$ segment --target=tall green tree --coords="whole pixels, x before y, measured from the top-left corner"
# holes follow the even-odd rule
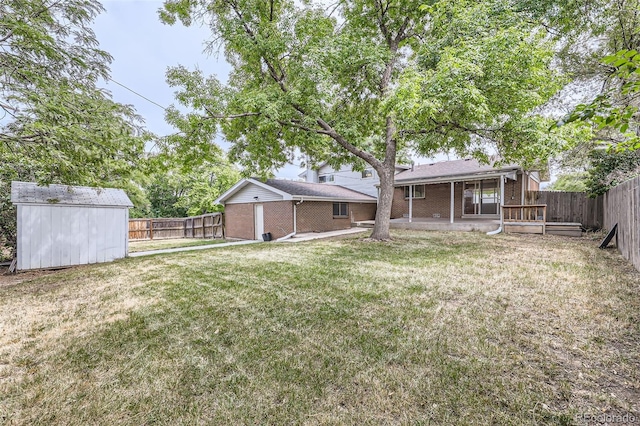
[[[0,4],[0,169],[0,208],[2,212],[0,224],[0,237],[13,246],[15,238],[15,217],[9,202],[9,185],[11,180],[35,180],[42,184],[55,183],[126,187],[134,194],[139,190],[131,179],[149,136],[141,129],[141,121],[132,108],[113,102],[109,94],[99,87],[100,81],[108,78],[111,56],[100,49],[90,25],[95,16],[102,11],[102,6],[95,0],[3,0]]]
[[[189,167],[170,166],[166,168],[158,168],[159,171],[153,174],[148,184],[143,187],[150,203],[148,214],[154,217],[178,217],[193,216],[212,212],[221,211],[222,206],[215,203],[216,199],[237,182],[240,177],[240,172],[232,165],[220,157],[216,162],[204,161]]]
[[[172,142],[192,147],[196,152],[209,144],[218,128],[232,144],[231,155],[248,170],[264,174],[290,160],[298,148],[303,154],[336,167],[345,164],[370,164],[380,176],[380,195],[372,239],[388,239],[396,157],[411,150],[426,155],[449,149],[486,158],[491,146],[509,160],[533,161],[544,158],[558,148],[559,140],[547,132],[548,124],[530,112],[558,90],[558,78],[548,66],[553,54],[539,28],[528,23],[509,2],[500,0],[478,1],[429,1],[421,8],[410,0],[341,0],[328,8],[323,2],[284,0],[167,0],[160,14],[164,23],[207,24],[212,32],[211,45],[220,45],[233,69],[225,86],[214,77],[180,67],[168,71],[168,83],[178,88],[177,100],[191,110],[186,114],[173,107],[166,118],[182,131]]]

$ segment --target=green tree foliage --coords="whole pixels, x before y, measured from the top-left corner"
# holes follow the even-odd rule
[[[140,120],[131,107],[114,103],[108,94],[98,87],[99,80],[108,78],[110,56],[100,49],[90,25],[93,19],[103,9],[99,2],[91,0],[7,0],[0,2],[0,112],[0,164],[1,172],[0,187],[1,235],[11,246],[15,238],[15,215],[9,203],[9,186],[11,180],[27,180],[42,183],[84,184],[98,186],[115,186],[129,189],[134,198],[141,193],[130,178],[148,137],[139,127]]]
[[[552,190],[558,191],[579,192],[585,192],[587,189],[585,181],[587,177],[587,173],[583,172],[576,172],[572,173],[566,173],[560,174],[557,178],[547,189]]]
[[[628,150],[617,152],[613,152],[601,149],[602,150],[593,150],[590,155],[591,166],[588,171],[588,176],[586,181],[587,191],[591,196],[601,195],[620,183],[640,175],[640,150]]]
[[[610,78],[618,83],[602,94],[598,95],[591,103],[578,105],[575,110],[557,123],[558,127],[573,122],[580,122],[593,126],[600,139],[608,144],[610,148],[619,151],[627,149],[640,149],[640,132],[638,106],[638,102],[640,95],[640,54],[635,50],[623,50],[604,58],[603,63],[611,67],[612,71]]]
[[[214,163],[206,161],[196,166],[185,169],[175,167],[153,174],[149,182],[144,188],[150,205],[146,212],[146,216],[157,217],[179,217],[192,216],[219,211],[223,208],[214,201],[240,179],[240,173],[226,161],[220,159]]]
[[[186,114],[172,107],[166,118],[181,131],[170,142],[198,154],[210,149],[212,137],[219,128],[232,144],[231,155],[250,172],[265,174],[291,160],[298,150],[317,161],[328,161],[334,168],[347,163],[358,165],[370,164],[381,177],[379,204],[372,239],[388,239],[394,168],[398,154],[412,150],[424,154],[451,149],[485,158],[491,145],[507,159],[531,162],[542,159],[559,148],[559,139],[546,131],[549,124],[531,114],[533,108],[545,102],[559,87],[558,77],[548,67],[553,54],[542,33],[506,1],[430,1],[420,9],[410,0],[355,0],[338,2],[329,8],[321,2],[284,0],[168,0],[159,14],[165,23],[206,24],[212,29],[212,46],[220,45],[233,68],[227,84],[179,66],[168,71],[169,84],[178,88],[176,99],[190,110]]]

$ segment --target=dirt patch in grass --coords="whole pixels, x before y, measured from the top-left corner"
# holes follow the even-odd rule
[[[640,275],[614,251],[600,251],[592,240],[544,236],[488,236],[477,233],[432,233],[396,232],[392,241],[376,244],[361,241],[359,237],[292,244],[259,244],[135,259],[36,276],[21,284],[0,287],[0,300],[11,309],[0,311],[0,392],[0,418],[11,424],[494,424],[504,425],[580,424],[579,415],[640,413]]]

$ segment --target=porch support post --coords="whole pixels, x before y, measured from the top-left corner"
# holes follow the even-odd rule
[[[414,185],[410,185],[409,188],[409,222],[412,222],[412,215],[413,203],[413,199]]]
[[[454,222],[454,183],[452,180],[451,185],[450,204],[450,223],[453,224]]]
[[[504,213],[503,209],[504,203],[504,191],[505,187],[504,183],[505,177],[506,176],[502,175],[500,177],[500,223],[503,224],[504,222]]]
[[[528,177],[524,170],[522,170],[522,174],[521,195],[521,205],[524,205],[525,203],[525,193],[528,188],[529,187],[525,186],[525,178],[528,183]]]

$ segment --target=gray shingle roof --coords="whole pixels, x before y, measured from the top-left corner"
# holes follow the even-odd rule
[[[95,188],[79,186],[58,185],[54,184],[47,186],[39,186],[35,183],[13,181],[11,184],[11,202],[15,204],[37,204],[103,206],[124,207],[134,207],[124,190],[111,188]]]
[[[272,179],[268,179],[265,183],[270,186],[293,196],[321,197],[322,198],[342,200],[355,200],[374,201],[377,199],[370,196],[338,185],[330,184],[312,183],[286,180]]]
[[[475,159],[463,159],[461,160],[445,161],[415,166],[413,170],[407,170],[400,173],[395,176],[395,181],[411,181],[421,179],[434,179],[444,177],[451,177],[465,175],[480,174],[506,170],[515,170],[521,167],[513,164],[508,164],[496,167],[490,164],[481,164]]]

